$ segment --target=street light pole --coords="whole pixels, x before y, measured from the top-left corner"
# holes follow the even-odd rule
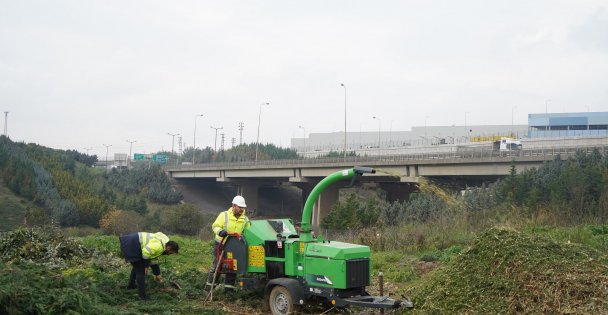
[[[305,127],[304,127],[300,125],[301,126],[297,126],[302,129],[303,129],[303,133],[304,133],[303,137],[304,143],[304,147],[303,152],[306,152],[306,131]]]
[[[217,136],[218,130],[223,129],[223,127],[216,127],[210,126],[210,128],[215,130],[215,139],[214,150],[214,154],[216,153],[217,149]]]
[[[346,159],[347,137],[347,113],[346,88],[345,84],[341,83],[340,85],[344,88],[344,149],[343,151],[344,159]]]
[[[172,144],[171,157],[173,160],[174,156],[174,140],[175,136],[179,136],[181,134],[177,133],[178,134],[166,133],[171,136],[172,136]],[[175,165],[177,165],[177,159],[175,159]]]
[[[271,103],[267,102],[259,105],[259,112],[258,125],[256,141],[256,148],[255,159],[256,163],[258,159],[259,145],[259,136],[261,120],[261,114],[262,106],[269,106],[270,104]]]
[[[513,106],[512,109],[512,117],[511,128],[511,132],[510,137],[514,138],[516,137],[513,137],[514,121],[514,111],[517,106]]]
[[[390,121],[389,136],[388,145],[389,149],[391,147],[392,137],[392,125],[394,120],[392,120]]]
[[[106,147],[106,172],[108,169],[108,153],[109,147],[113,146],[111,145],[106,145],[104,144],[102,145]]]
[[[548,99],[546,100],[545,101],[545,120],[546,118],[545,125],[546,123],[545,128],[544,134],[545,138],[547,136],[547,132],[549,128],[548,108],[548,102],[552,101],[550,100],[552,99]]]
[[[468,136],[469,136],[469,134],[467,126],[467,116],[469,113],[470,112],[465,112],[465,118],[464,122],[465,132],[465,141],[466,139],[470,140]]]
[[[381,127],[381,119],[379,117],[375,116],[373,116],[373,120],[374,119],[378,120],[379,125],[378,136],[378,155],[380,155],[380,143]]]
[[[129,168],[130,164],[130,162],[132,154],[132,147],[133,143],[138,142],[135,140],[126,140],[126,142],[130,143],[130,147],[129,156],[127,160],[127,169]]]
[[[192,161],[192,165],[196,164],[195,163],[196,144],[196,134],[197,118],[200,117],[204,116],[204,114],[197,114],[199,115],[195,115],[194,124],[194,131],[193,148]]]
[[[5,113],[5,118],[4,131],[4,135],[8,138],[7,120],[8,114],[9,112],[7,111],[3,112]]]

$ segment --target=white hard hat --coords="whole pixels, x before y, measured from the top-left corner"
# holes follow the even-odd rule
[[[232,201],[232,204],[235,204],[240,207],[245,208],[247,207],[245,201],[244,197],[238,195],[234,197]]]

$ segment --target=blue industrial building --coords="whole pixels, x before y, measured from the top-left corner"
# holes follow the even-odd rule
[[[578,113],[554,113],[532,114],[528,114],[528,138],[534,138],[557,137],[574,137],[597,136],[608,136],[608,112],[580,112]]]

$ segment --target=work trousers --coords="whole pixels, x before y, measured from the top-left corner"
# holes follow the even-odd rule
[[[213,249],[213,253],[214,257],[212,265],[209,271],[208,278],[207,282],[210,283],[213,281],[213,277],[219,260],[218,257],[218,248],[220,245],[220,243],[216,241],[214,244]],[[236,281],[236,274],[231,272],[225,274],[225,284],[227,285],[234,286]],[[220,276],[219,271],[216,280],[216,284],[218,281]]]
[[[145,265],[143,260],[139,260],[137,261],[131,262],[132,268],[127,288],[134,288],[137,281],[138,294],[140,299],[146,299],[147,297],[145,291]]]

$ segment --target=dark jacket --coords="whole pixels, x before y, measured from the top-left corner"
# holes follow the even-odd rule
[[[140,261],[138,260],[143,260],[140,241],[139,240],[139,236],[137,232],[121,236],[120,237],[120,245],[122,253],[126,261],[131,262]]]
[[[160,275],[160,269],[159,265],[155,263],[151,263],[151,261],[143,258],[142,254],[141,245],[139,238],[139,232],[129,234],[125,235],[119,237],[120,243],[121,251],[126,261],[129,262],[143,261],[144,267],[151,267],[154,275]]]

